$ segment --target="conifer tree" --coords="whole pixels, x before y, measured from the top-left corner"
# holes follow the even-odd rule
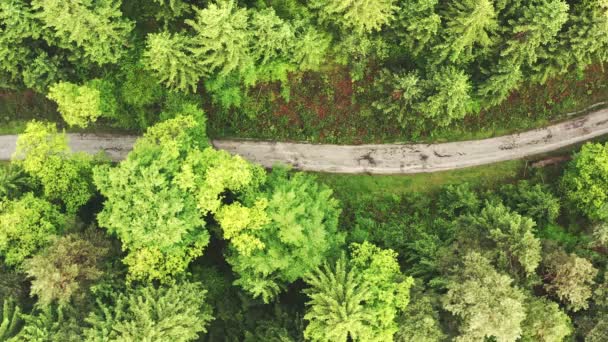
[[[129,289],[124,293],[116,293],[111,296],[112,304],[109,305],[98,299],[98,308],[89,315],[86,320],[90,327],[84,330],[84,335],[87,341],[169,341],[182,342],[196,340],[200,334],[207,332],[206,327],[213,318],[211,314],[211,308],[206,302],[206,292],[199,283],[179,282],[173,285],[157,287],[150,285]]]
[[[195,46],[192,38],[182,33],[172,34],[168,32],[163,32],[148,35],[147,40],[147,48],[144,52],[144,62],[146,69],[152,71],[157,78],[169,88],[184,91],[195,91],[199,80],[205,73],[206,69],[202,66],[201,57],[195,50]]]
[[[124,17],[120,9],[121,0],[76,0],[72,1],[54,0],[32,0],[32,7],[35,11],[36,15],[47,27],[52,29],[54,36],[58,39],[62,47],[70,49],[74,47],[82,48],[86,57],[97,64],[116,63],[124,54],[129,44],[129,36],[134,24]]]
[[[377,0],[373,1],[365,0],[315,0],[310,3],[311,7],[318,10],[321,21],[337,23],[343,30],[353,30],[358,34],[369,33],[373,31],[379,31],[383,26],[388,24],[394,17],[394,13],[397,8],[394,0]]]

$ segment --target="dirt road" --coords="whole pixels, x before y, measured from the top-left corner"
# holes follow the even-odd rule
[[[300,143],[268,142],[240,140],[216,140],[212,143],[218,148],[240,155],[249,160],[268,167],[280,163],[290,164],[301,170],[340,173],[356,173],[389,174],[432,172],[461,168],[510,160],[547,152],[608,133],[608,109],[602,109],[571,120],[546,127],[521,133],[488,139],[434,144],[397,144],[344,146],[338,145],[320,145]],[[94,153],[103,150],[114,160],[120,160],[128,153],[136,137],[128,136],[84,134],[69,134],[70,144],[73,150]],[[15,148],[16,135],[0,136],[0,161],[9,159]]]

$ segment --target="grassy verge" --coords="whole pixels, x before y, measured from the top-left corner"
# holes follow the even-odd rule
[[[333,189],[337,197],[344,201],[400,196],[412,192],[432,194],[447,184],[457,184],[467,182],[476,187],[490,188],[498,184],[515,180],[524,176],[527,162],[523,160],[510,161],[470,168],[432,173],[424,173],[409,175],[357,175],[317,173],[318,179]]]

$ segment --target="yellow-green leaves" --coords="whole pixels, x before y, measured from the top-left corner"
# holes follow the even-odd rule
[[[58,109],[66,123],[71,126],[86,127],[92,122],[95,122],[98,117],[102,115],[100,108],[100,92],[96,89],[84,85],[80,86],[67,82],[60,82],[50,87],[47,97],[58,104]]]
[[[18,265],[26,258],[32,255],[40,248],[46,245],[54,235],[62,231],[65,223],[65,218],[54,205],[42,199],[36,198],[32,193],[28,193],[18,200],[1,203],[0,212],[0,254],[4,257],[4,261],[9,265]]]

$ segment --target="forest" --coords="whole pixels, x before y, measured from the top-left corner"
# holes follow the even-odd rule
[[[377,176],[303,172],[281,164],[268,169],[213,146],[212,139],[227,138],[343,144],[456,141],[483,138],[542,127],[608,101],[608,0],[0,0],[0,134],[19,134],[11,161],[0,162],[0,341],[209,341],[282,342],[585,341],[608,342],[608,139],[603,137],[550,154],[559,161],[537,168],[522,160],[432,174]],[[68,132],[138,135],[132,150],[119,162],[102,153],[88,154],[70,148]]]

